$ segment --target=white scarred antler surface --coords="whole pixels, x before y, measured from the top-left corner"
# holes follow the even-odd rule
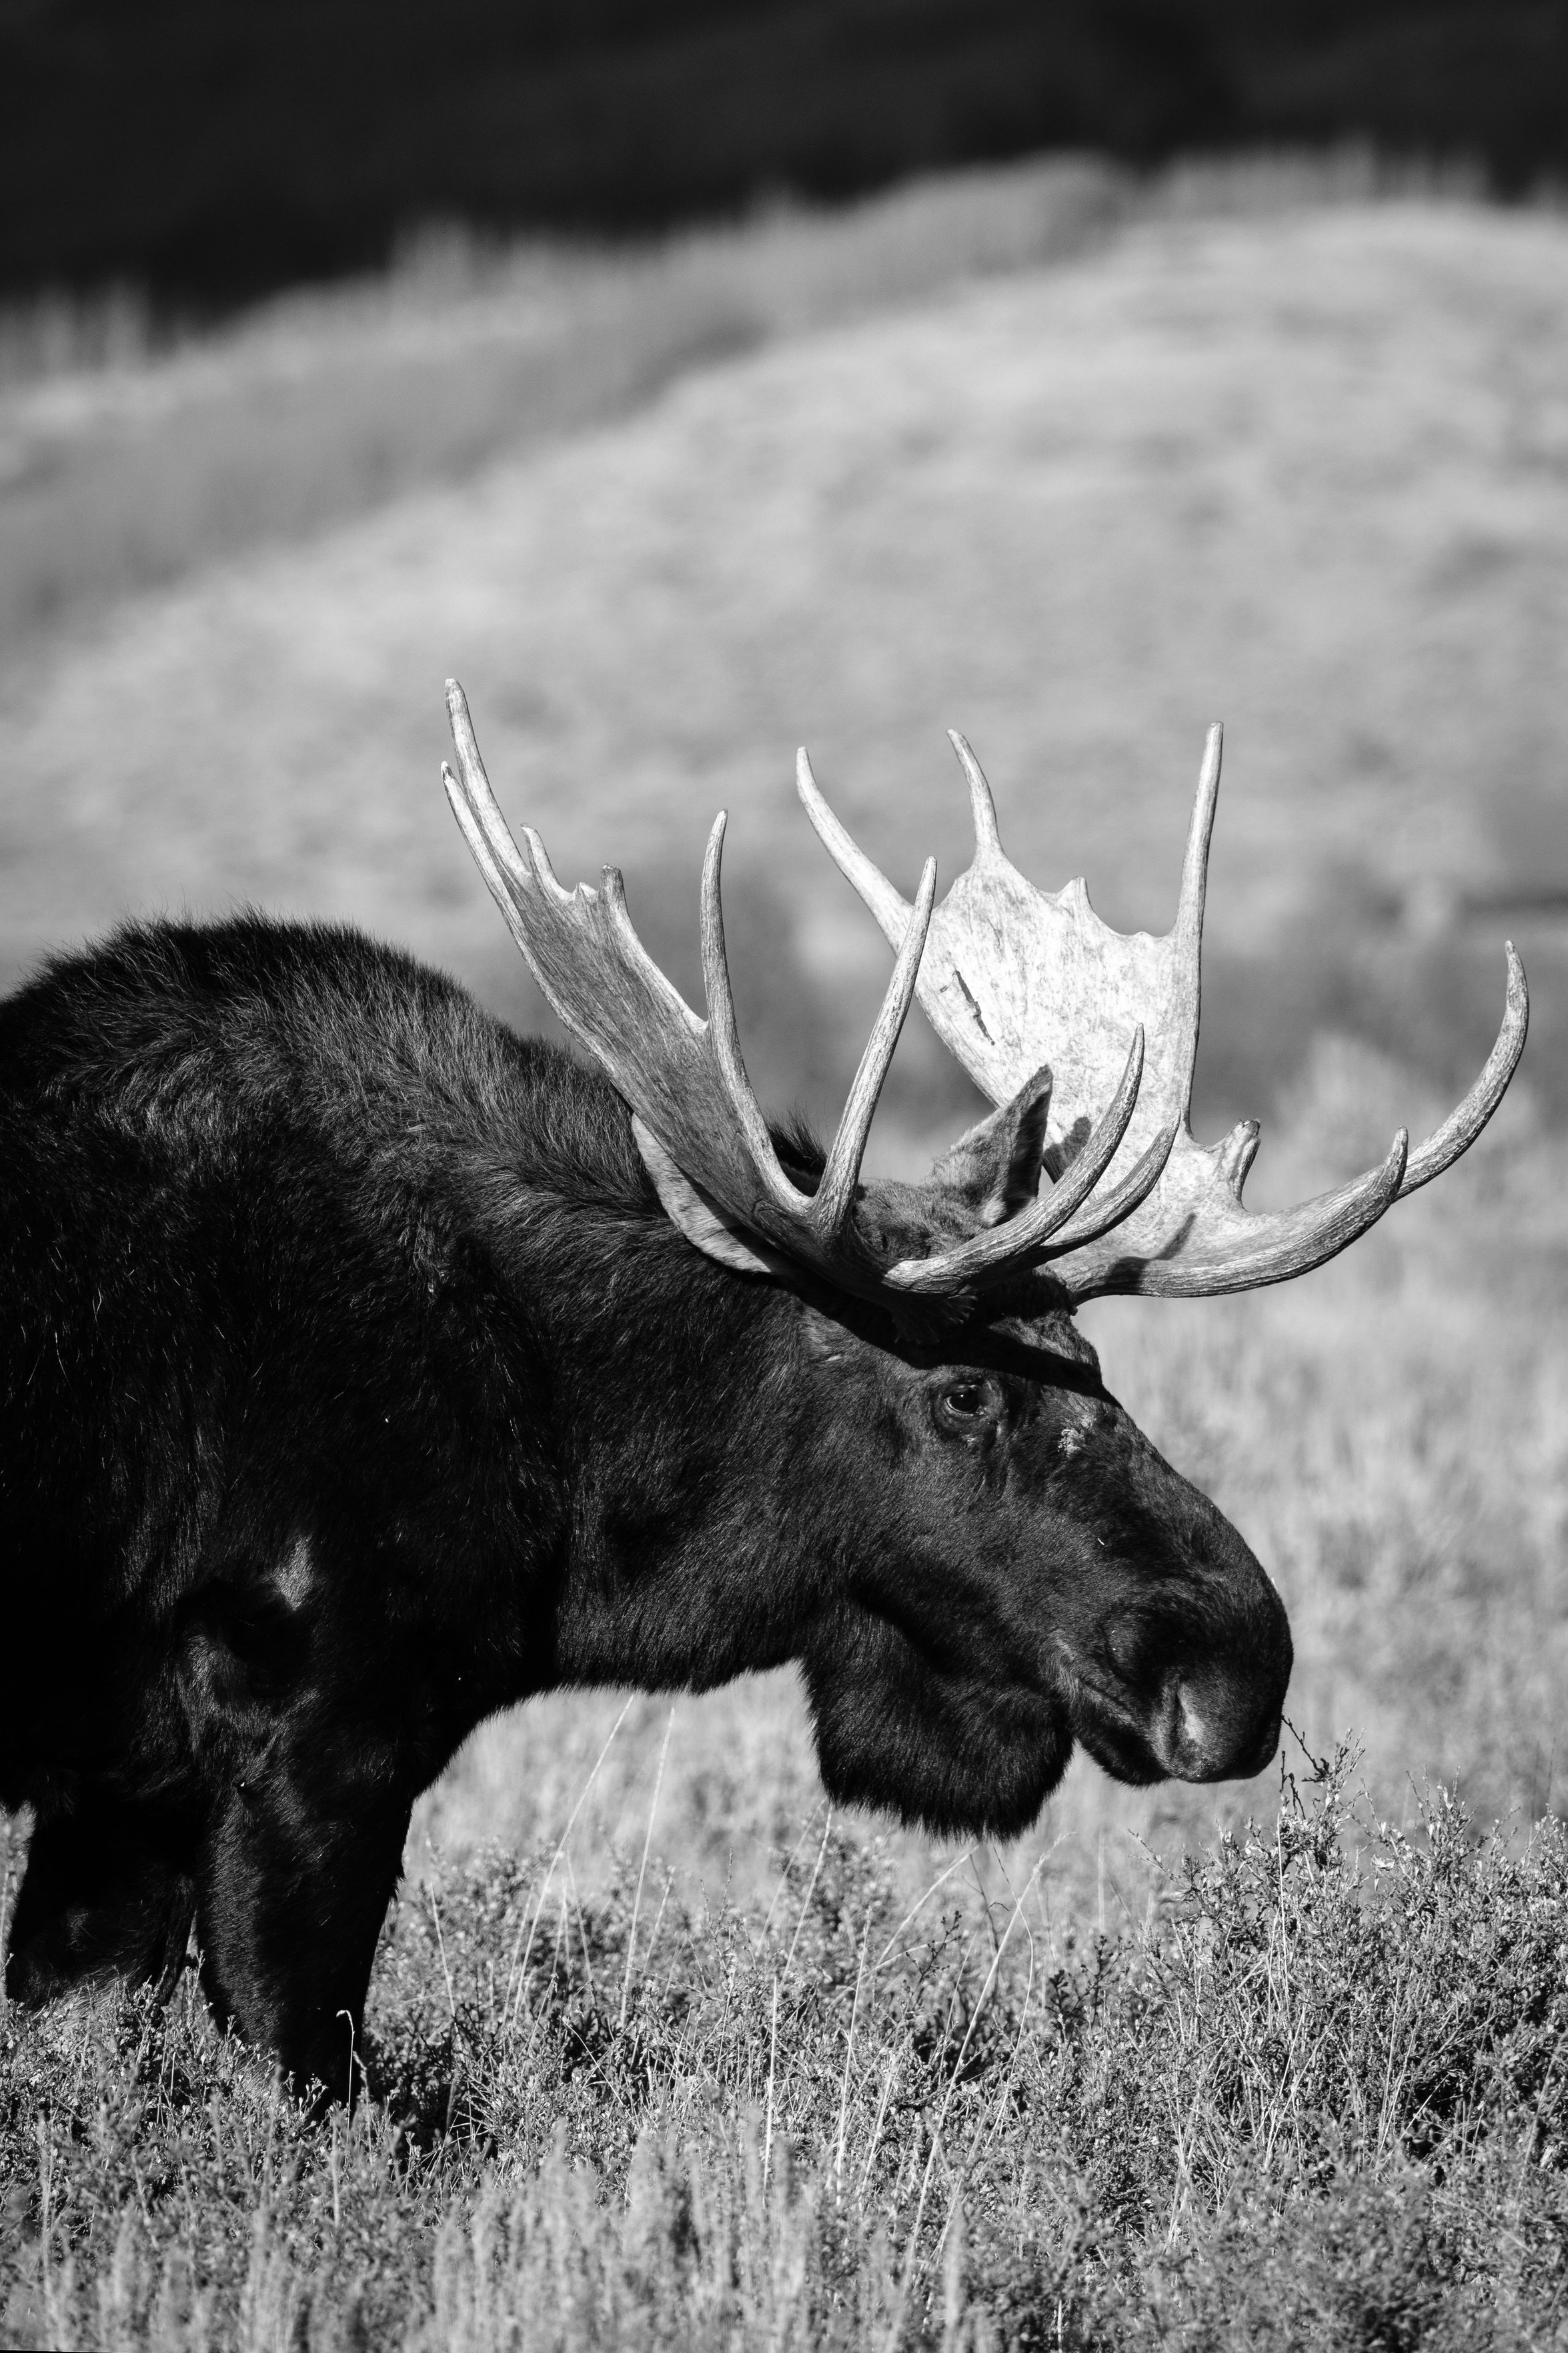
[[[1509,944],[1507,1003],[1500,1036],[1480,1078],[1444,1125],[1413,1155],[1401,1130],[1381,1166],[1296,1208],[1272,1214],[1247,1211],[1241,1192],[1259,1139],[1257,1122],[1244,1121],[1215,1146],[1201,1148],[1191,1134],[1189,1111],[1199,1019],[1201,941],[1208,850],[1217,798],[1222,738],[1218,725],[1209,732],[1185,856],[1176,922],[1166,935],[1119,934],[1095,914],[1080,879],[1052,893],[1031,884],[1003,853],[991,791],[966,742],[952,736],[970,788],[976,842],[973,860],[933,913],[917,986],[921,1008],[944,1042],[992,1101],[1004,1103],[1029,1073],[1048,1065],[1053,1082],[1047,1137],[1047,1163],[1066,1172],[1118,1078],[1132,1032],[1143,1031],[1144,1076],[1120,1145],[1104,1170],[1108,1190],[1116,1191],[1164,1148],[1156,1179],[1125,1215],[1092,1238],[1068,1225],[1056,1234],[1050,1273],[1076,1300],[1113,1291],[1185,1296],[1240,1290],[1287,1279],[1331,1258],[1369,1227],[1395,1198],[1439,1173],[1473,1142],[1501,1099],[1524,1043],[1529,1008],[1521,965]],[[822,797],[802,751],[797,788],[817,833],[890,939],[901,936],[910,918],[906,902],[853,841]]]

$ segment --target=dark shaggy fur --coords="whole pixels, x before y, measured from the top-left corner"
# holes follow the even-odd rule
[[[195,1917],[212,2001],[299,2074],[347,2089],[351,2043],[413,1802],[481,1717],[527,1694],[566,1683],[699,1687],[795,1657],[804,1663],[828,1786],[945,1827],[1010,1831],[1033,1816],[1079,1740],[1123,1776],[1253,1770],[1271,1752],[1290,1650],[1279,1601],[1236,1533],[1157,1457],[1101,1388],[1092,1355],[1064,1316],[918,1349],[865,1312],[721,1269],[691,1249],[663,1216],[615,1092],[564,1054],[506,1030],[448,980],[348,931],[245,920],[213,928],[142,927],[53,966],[0,1008],[0,1471],[5,1653],[0,1801],[37,1816],[6,1974],[11,1992],[35,2000],[99,1967],[171,1978]]]

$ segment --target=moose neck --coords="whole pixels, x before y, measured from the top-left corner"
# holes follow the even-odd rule
[[[557,1592],[553,1681],[703,1689],[790,1658],[816,1604],[808,1517],[795,1507],[809,1450],[800,1301],[772,1282],[728,1271],[700,1256],[658,1214],[604,1219],[572,1210],[542,1220],[529,1253],[531,1291],[549,1327],[554,1449],[574,1502]]]

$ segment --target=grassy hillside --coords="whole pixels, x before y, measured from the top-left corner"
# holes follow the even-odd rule
[[[494,244],[453,229],[410,240],[391,272],[340,290],[283,297],[219,333],[174,331],[132,290],[78,301],[58,293],[0,312],[0,650],[6,659],[120,598],[166,585],[223,556],[310,537],[422,486],[469,478],[497,458],[634,410],[682,374],[803,331],[1089,247],[1140,201],[1127,175],[1100,161],[1027,164],[915,187],[833,216],[777,208],[745,228],[691,231],[633,257],[587,246]],[[1363,156],[1344,156],[1326,178],[1348,196],[1371,192],[1387,174]]]
[[[359,918],[454,965],[504,1007],[527,1009],[528,988],[436,794],[445,671],[462,675],[502,795],[574,874],[616,857],[658,952],[695,987],[695,875],[710,811],[728,804],[741,983],[763,1079],[828,1116],[880,986],[882,947],[795,811],[789,765],[805,737],[847,817],[906,881],[928,846],[954,871],[964,806],[941,730],[962,723],[994,775],[1009,846],[1043,882],[1084,870],[1105,913],[1127,924],[1167,921],[1198,751],[1211,716],[1232,731],[1214,876],[1204,1073],[1209,1115],[1264,1108],[1324,1026],[1359,1033],[1453,1084],[1479,1061],[1500,1001],[1500,935],[1511,926],[1541,986],[1531,1071],[1550,1103],[1568,1101],[1561,981],[1568,868],[1563,844],[1568,233],[1558,215],[1356,198],[1290,207],[1288,180],[1173,183],[1153,205],[1122,206],[1113,184],[1020,177],[912,200],[846,225],[798,223],[680,248],[613,281],[534,264],[441,295],[417,278],[381,303],[318,304],[168,361],[18,385],[0,420],[14,459],[0,554],[14,660],[0,669],[0,712],[16,780],[0,818],[0,963],[10,967],[132,907],[261,902]],[[911,1037],[889,1108],[909,1127],[961,1108],[936,1051]],[[672,387],[628,420],[560,438],[574,415],[593,421],[677,372]],[[882,314],[800,335],[852,300]],[[955,285],[966,252],[1012,271]],[[1070,258],[1026,266],[1055,237]]]

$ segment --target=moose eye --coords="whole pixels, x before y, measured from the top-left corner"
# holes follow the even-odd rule
[[[983,1379],[958,1379],[948,1383],[938,1391],[935,1401],[936,1416],[940,1425],[954,1432],[971,1434],[994,1417],[996,1400],[992,1384]]]

